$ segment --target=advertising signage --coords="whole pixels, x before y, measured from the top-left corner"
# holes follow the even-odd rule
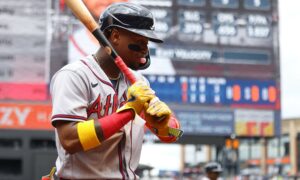
[[[11,1],[0,0],[0,100],[20,100],[43,101],[48,100],[48,91],[49,73],[50,69],[49,64],[50,61],[49,56],[49,21],[50,23],[48,11],[50,7],[48,0],[44,1],[34,0],[23,1],[17,0],[9,0]]]

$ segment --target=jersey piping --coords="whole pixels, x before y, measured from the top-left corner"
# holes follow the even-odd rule
[[[132,173],[134,177],[134,179],[136,179],[136,175],[132,169],[130,165],[131,164],[132,152],[132,125],[133,121],[131,121],[130,136],[130,146],[131,144],[130,149],[130,157],[128,165],[130,170]]]
[[[73,115],[59,114],[55,114],[57,115],[52,116],[51,120],[52,118],[52,120],[57,118],[60,119],[65,119],[80,120],[86,120],[86,117]]]
[[[81,60],[82,63],[88,67],[98,80],[105,84],[109,86],[114,90],[115,90],[113,87],[113,85],[111,83],[104,80],[97,75],[93,70],[85,61]]]

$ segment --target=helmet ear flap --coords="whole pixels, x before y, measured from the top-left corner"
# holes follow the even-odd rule
[[[150,66],[151,62],[150,56],[150,52],[148,50],[148,53],[146,57],[145,56],[146,62],[142,64],[140,64],[139,70],[143,70],[148,68]]]

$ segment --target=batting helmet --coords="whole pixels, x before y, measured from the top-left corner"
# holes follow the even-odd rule
[[[152,13],[146,8],[142,6],[125,2],[121,3],[115,3],[110,5],[106,9],[101,15],[99,21],[100,28],[103,32],[108,29],[112,27],[116,27],[121,28],[142,36],[147,37],[151,41],[158,43],[162,43],[164,41],[157,37],[154,31],[154,24],[155,20]],[[149,67],[151,62],[150,55],[148,51],[148,55],[144,58],[146,58],[146,62],[140,65],[140,70],[145,69]]]
[[[120,3],[115,3],[107,7],[105,11],[101,14],[99,21],[100,29],[103,31],[111,27],[118,27],[140,35],[149,38],[149,40],[157,43],[161,43],[164,41],[157,37],[157,36],[154,32],[154,24],[155,20],[152,13],[146,8],[142,6],[130,3],[124,2]]]
[[[223,170],[221,166],[218,162],[210,162],[206,164],[204,168],[206,172],[214,172],[221,173]]]

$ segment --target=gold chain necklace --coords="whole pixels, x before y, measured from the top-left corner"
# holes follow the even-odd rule
[[[95,59],[99,66],[101,66],[100,63],[100,62],[96,55],[94,54],[92,54],[92,57]]]

